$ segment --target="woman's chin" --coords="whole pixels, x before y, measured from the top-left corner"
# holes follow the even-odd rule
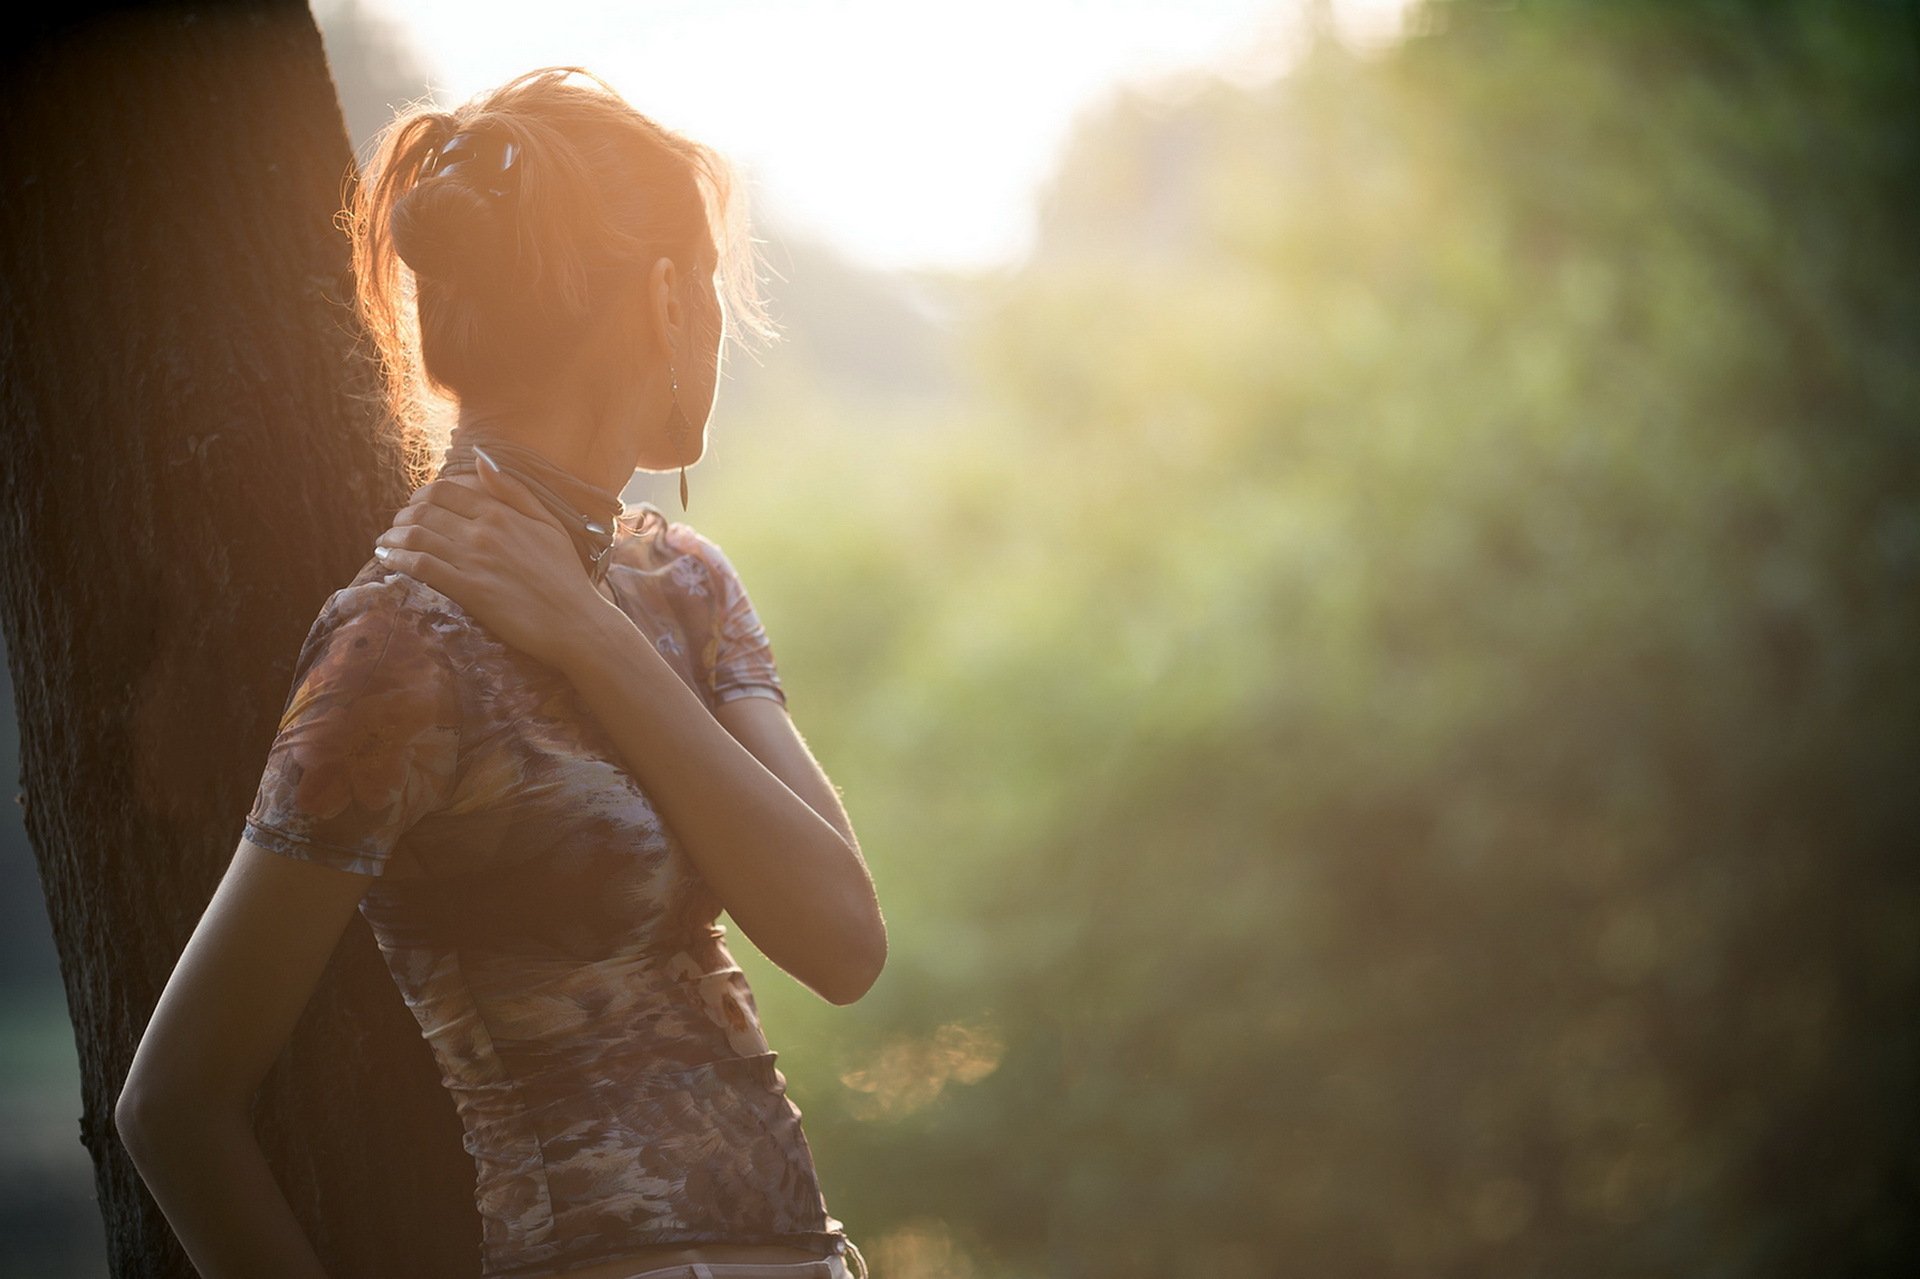
[[[676,472],[681,468],[694,466],[704,455],[704,448],[700,452],[684,457],[642,458],[634,468],[639,471],[655,474],[663,474]]]

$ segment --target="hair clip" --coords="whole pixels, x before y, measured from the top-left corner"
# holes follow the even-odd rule
[[[520,149],[514,141],[489,134],[464,132],[455,135],[431,150],[421,166],[418,182],[447,175],[462,164],[473,165],[492,179],[479,185],[495,198],[502,198],[512,193]]]

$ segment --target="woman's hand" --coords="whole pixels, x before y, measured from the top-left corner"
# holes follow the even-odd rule
[[[375,553],[384,563],[444,593],[502,641],[562,671],[599,609],[615,607],[591,582],[566,531],[525,484],[483,462],[476,469],[477,487],[458,478],[437,479],[421,487],[376,541]]]

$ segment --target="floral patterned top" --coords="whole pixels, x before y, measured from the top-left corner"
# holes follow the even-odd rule
[[[361,905],[398,986],[436,1056],[476,1161],[484,1277],[544,1275],[659,1243],[779,1243],[841,1253],[846,1233],[826,1208],[798,1108],[788,1097],[744,974],[727,951],[718,901],[563,675],[502,643],[444,594],[373,559],[322,607],[304,646],[243,834],[262,849],[376,878]],[[709,707],[746,695],[785,699],[766,634],[733,567],[713,542],[643,502],[621,518],[607,578],[619,604]]]

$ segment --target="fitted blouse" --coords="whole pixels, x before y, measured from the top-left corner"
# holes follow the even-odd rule
[[[843,1225],[828,1214],[797,1106],[789,1099],[745,976],[728,951],[718,900],[564,676],[496,638],[443,593],[374,559],[324,604],[306,640],[243,834],[262,849],[374,878],[360,907],[452,1093],[476,1167],[485,1279],[543,1275],[655,1244],[729,1241],[799,1245],[825,1253],[845,1248]],[[712,541],[643,502],[621,518],[606,577],[619,605],[709,708],[746,695],[786,701],[766,634],[732,565]]]

